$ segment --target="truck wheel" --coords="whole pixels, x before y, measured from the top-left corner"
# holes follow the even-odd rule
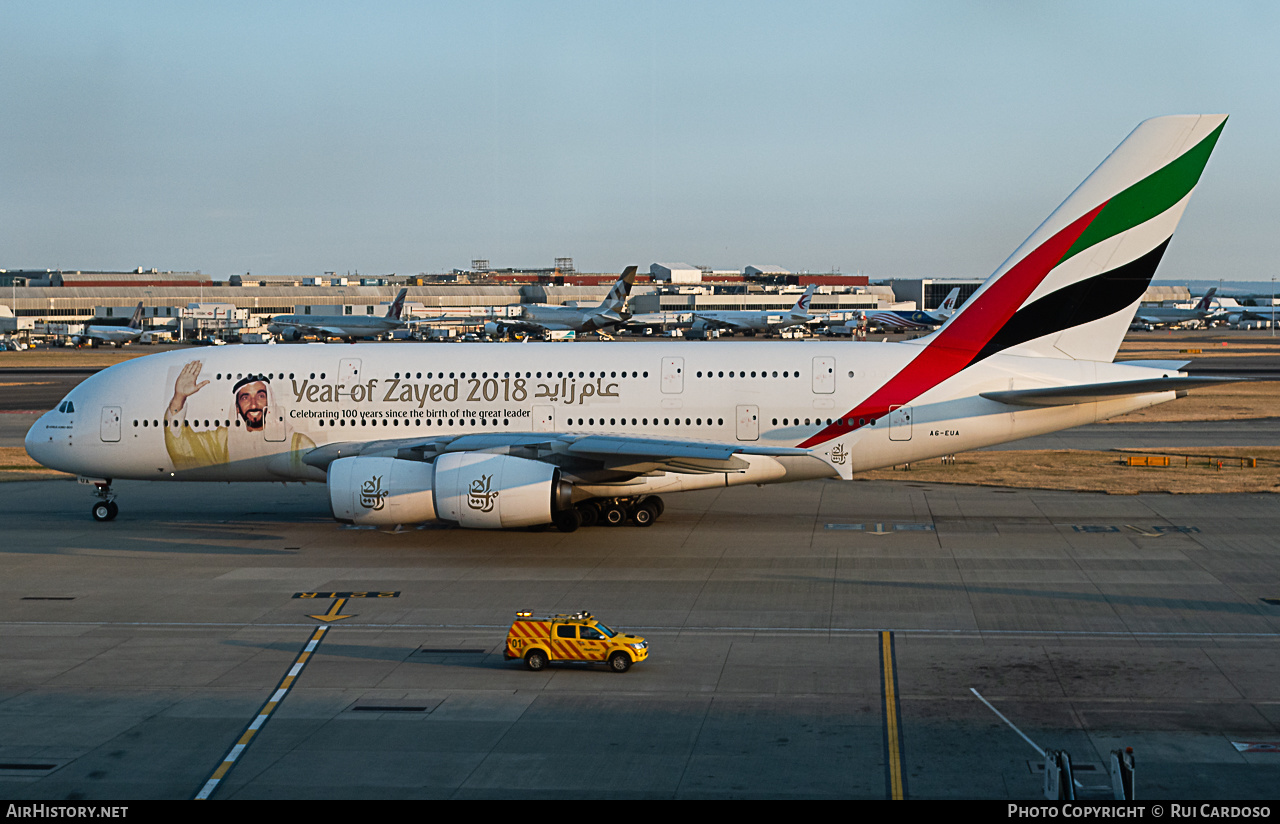
[[[631,665],[631,659],[626,653],[618,651],[612,654],[609,658],[608,662],[611,669],[615,672],[622,673],[627,671]]]
[[[548,660],[546,653],[537,649],[529,651],[525,657],[525,664],[528,669],[535,672],[542,670],[547,666]]]

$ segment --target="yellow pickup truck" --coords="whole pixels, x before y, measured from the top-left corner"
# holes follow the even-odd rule
[[[552,662],[566,661],[606,663],[614,672],[626,672],[632,664],[648,659],[648,644],[644,638],[618,632],[597,620],[588,612],[536,616],[529,612],[518,612],[509,631],[503,657],[508,660],[522,659],[529,670],[540,671]]]

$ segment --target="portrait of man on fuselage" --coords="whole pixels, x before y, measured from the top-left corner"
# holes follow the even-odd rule
[[[306,434],[290,431],[286,418],[273,400],[270,374],[252,374],[241,376],[232,384],[231,391],[235,419],[188,420],[190,401],[212,381],[200,379],[203,363],[197,359],[184,365],[173,381],[173,393],[164,412],[165,443],[175,470],[187,470],[220,465],[234,464],[289,452],[289,464],[296,468],[302,453],[316,445]]]

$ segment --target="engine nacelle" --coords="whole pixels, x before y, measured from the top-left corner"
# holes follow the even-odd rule
[[[472,452],[445,453],[431,463],[384,457],[347,457],[333,461],[328,468],[328,484],[332,513],[337,520],[358,524],[385,526],[441,520],[452,521],[466,528],[507,528],[551,523],[554,512],[571,507],[572,486],[560,479],[559,468],[541,462],[499,454]]]
[[[561,481],[558,467],[536,461],[499,454],[472,452],[459,452],[442,455],[436,462],[435,491],[438,517],[469,528],[498,528],[528,526],[552,523],[552,512],[570,507],[570,485]]]
[[[390,526],[436,520],[433,489],[434,468],[432,464],[386,457],[346,457],[334,461],[328,466],[327,483],[333,516],[340,521],[364,525]]]

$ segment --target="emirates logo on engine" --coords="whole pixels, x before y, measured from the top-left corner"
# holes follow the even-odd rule
[[[491,490],[491,483],[492,475],[485,475],[480,478],[472,481],[468,491],[468,505],[471,509],[484,513],[492,511],[498,490]]]
[[[361,506],[372,511],[378,511],[383,509],[388,492],[381,487],[381,476],[373,476],[361,485],[360,496]]]

